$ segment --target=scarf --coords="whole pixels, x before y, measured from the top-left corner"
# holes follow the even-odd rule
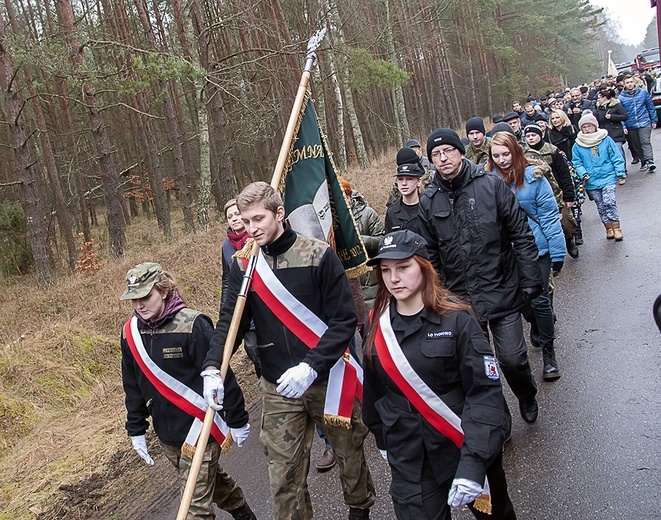
[[[592,148],[597,146],[606,138],[608,134],[607,130],[603,129],[597,129],[596,133],[588,134],[584,134],[581,130],[578,134],[576,141],[576,143],[585,148]]]
[[[169,318],[187,306],[178,293],[176,289],[173,289],[166,299],[166,305],[164,310],[159,317],[147,321],[142,318],[136,310],[134,314],[140,322],[152,329],[158,327],[162,324]]]
[[[227,234],[228,239],[229,239],[232,246],[236,251],[240,250],[244,247],[246,242],[249,237],[247,231],[244,230],[244,233],[238,234],[228,229]]]

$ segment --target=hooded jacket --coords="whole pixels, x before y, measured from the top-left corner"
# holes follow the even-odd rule
[[[597,145],[589,147],[581,145],[580,134],[573,148],[574,162],[573,163],[580,178],[586,178],[585,187],[587,191],[601,189],[610,185],[615,185],[617,181],[617,177],[626,178],[625,166],[625,162],[614,141],[607,134]]]
[[[631,94],[624,89],[618,98],[629,116],[623,123],[626,129],[636,129],[656,124],[658,121],[656,110],[649,94],[646,90],[636,88]]]
[[[552,261],[564,261],[566,254],[565,238],[559,218],[558,208],[550,185],[542,173],[534,165],[530,165],[525,169],[524,180],[524,186],[512,190],[520,205],[527,214],[529,224],[534,236],[539,252],[539,256],[550,255]]]
[[[537,262],[538,250],[525,213],[504,181],[497,175],[485,172],[483,167],[464,159],[459,174],[449,181],[442,179],[438,172],[421,198],[420,207],[423,237],[427,240],[430,259],[446,287],[468,301],[481,320],[491,320],[517,312],[523,302],[519,287],[538,287],[542,285],[541,273]]]

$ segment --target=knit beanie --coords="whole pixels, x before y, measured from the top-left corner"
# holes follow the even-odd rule
[[[458,135],[455,131],[447,128],[438,128],[428,137],[427,144],[427,152],[428,158],[431,162],[431,156],[433,149],[441,145],[446,144],[452,146],[461,152],[462,155],[465,155],[465,148]]]
[[[578,123],[579,129],[584,125],[586,124],[590,124],[594,125],[598,130],[599,126],[597,119],[591,112],[588,112],[583,115],[580,119]]]
[[[416,164],[420,162],[420,158],[416,152],[416,151],[409,147],[405,146],[398,151],[396,157],[396,162],[398,166],[405,164]]]
[[[537,134],[540,138],[543,138],[543,133],[541,129],[538,125],[534,124],[529,124],[531,125],[527,125],[524,129],[524,135],[526,135],[529,133],[533,133]]]
[[[483,119],[479,117],[473,117],[468,119],[466,123],[466,132],[467,134],[475,129],[483,134],[486,134],[486,130],[485,128]]]

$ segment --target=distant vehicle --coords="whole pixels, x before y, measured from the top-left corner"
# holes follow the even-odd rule
[[[648,69],[652,69],[661,67],[661,59],[660,52],[658,47],[644,50],[637,54],[635,60],[634,59],[636,71],[642,71]]]

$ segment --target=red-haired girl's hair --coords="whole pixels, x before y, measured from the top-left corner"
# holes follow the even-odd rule
[[[517,141],[515,136],[507,132],[498,132],[492,137],[489,147],[489,158],[487,168],[500,174],[500,175],[510,187],[519,188],[524,186],[525,172],[526,167],[531,163],[525,156],[521,147]],[[493,146],[504,146],[508,148],[512,156],[512,164],[509,171],[503,171],[494,161],[492,155],[492,150]]]

